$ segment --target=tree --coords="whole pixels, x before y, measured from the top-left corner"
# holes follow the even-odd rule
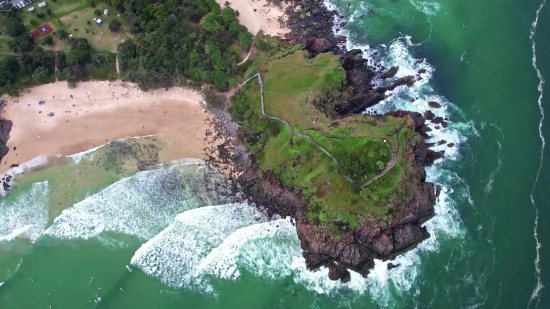
[[[40,11],[37,15],[38,18],[43,19],[45,16],[45,14],[41,12]]]
[[[114,20],[111,20],[108,27],[111,32],[116,32],[120,29],[121,25],[121,22],[116,19],[112,19]]]
[[[49,9],[51,8],[47,8],[46,12],[48,16],[49,14],[51,17],[52,13],[51,10]]]
[[[42,43],[46,45],[52,45],[53,43],[53,38],[50,36],[46,36],[43,40],[43,42]]]
[[[48,69],[42,66],[39,66],[34,72],[32,76],[35,81],[40,83],[45,81],[49,76],[50,75]]]
[[[65,39],[69,36],[68,32],[64,29],[60,29],[57,33],[57,36],[61,39]]]
[[[19,68],[20,66],[17,60],[17,57],[13,55],[7,55],[5,56],[4,56],[0,65],[0,69],[3,71],[16,72]]]
[[[100,16],[101,15],[101,11],[99,9],[95,9],[94,12],[94,13],[96,16]]]
[[[25,33],[25,28],[22,22],[18,20],[12,20],[7,26],[6,33],[12,37],[17,37]]]
[[[28,35],[22,35],[13,39],[8,42],[8,46],[12,51],[17,52],[23,52],[31,50],[33,46],[34,41],[32,37]]]

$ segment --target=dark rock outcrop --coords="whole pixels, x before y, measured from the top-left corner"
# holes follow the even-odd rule
[[[388,71],[381,75],[381,78],[386,79],[394,77],[397,74],[399,67],[391,67]]]
[[[428,105],[432,108],[440,108],[441,106],[442,105],[436,102],[431,101],[427,103],[429,104]]]
[[[9,120],[4,119],[0,117],[0,162],[4,156],[8,153],[9,149],[6,144],[10,136],[10,132],[12,127],[12,122]],[[2,110],[5,103],[3,100],[0,100],[0,114]]]

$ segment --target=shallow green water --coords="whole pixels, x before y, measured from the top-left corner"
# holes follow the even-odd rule
[[[326,280],[326,271],[311,273],[305,271],[293,225],[284,220],[269,222],[242,205],[219,208],[196,208],[203,205],[216,205],[219,201],[196,182],[203,176],[200,168],[192,164],[182,168],[185,177],[179,178],[166,167],[147,174],[154,179],[169,179],[157,186],[137,174],[125,182],[118,182],[105,189],[117,179],[87,188],[88,199],[77,205],[32,245],[24,238],[0,243],[0,300],[1,308],[238,308],[550,308],[550,250],[550,210],[547,203],[550,184],[550,160],[545,156],[541,166],[541,135],[550,136],[547,125],[539,133],[539,78],[533,64],[533,41],[536,46],[536,65],[542,77],[550,78],[550,60],[546,56],[550,51],[550,6],[541,9],[534,40],[530,36],[540,1],[451,1],[381,0],[357,1],[334,0],[344,15],[352,21],[347,25],[353,46],[375,45],[382,52],[380,59],[390,65],[400,65],[401,76],[425,68],[424,81],[405,91],[398,91],[376,110],[381,111],[399,108],[423,111],[431,100],[443,103],[443,108],[433,111],[451,119],[448,130],[434,130],[435,142],[444,139],[458,146],[446,149],[447,158],[428,170],[428,179],[445,187],[436,207],[437,216],[426,224],[433,236],[416,250],[398,258],[399,267],[387,272],[385,264],[379,263],[368,280],[354,276],[350,284],[343,286]],[[37,193],[28,201],[50,210],[57,206],[41,202],[52,198]],[[550,89],[544,84],[541,108],[549,108]],[[17,196],[2,199],[2,208],[13,204]],[[427,63],[419,64],[416,59],[426,58]],[[22,186],[22,194],[31,190]],[[409,97],[419,98],[413,104]]]

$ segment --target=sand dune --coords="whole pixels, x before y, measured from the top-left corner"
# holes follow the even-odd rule
[[[163,149],[163,159],[167,160],[188,157],[203,158],[203,141],[207,127],[206,120],[207,114],[201,105],[202,97],[200,93],[182,88],[163,89],[145,92],[139,90],[137,86],[131,83],[94,81],[81,83],[74,89],[68,88],[66,82],[60,82],[34,87],[24,92],[17,100],[8,97],[2,116],[13,121],[14,125],[7,144],[10,150],[0,166],[0,173],[4,173],[14,163],[19,164],[41,155],[67,155],[87,150],[113,140],[127,137],[160,134],[167,145]],[[54,112],[54,116],[48,117],[48,112]],[[41,100],[47,102],[42,105],[37,104]]]

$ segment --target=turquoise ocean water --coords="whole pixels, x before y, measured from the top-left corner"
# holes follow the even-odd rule
[[[448,129],[433,129],[433,141],[445,140],[456,147],[436,146],[446,150],[446,157],[427,170],[428,180],[444,187],[436,205],[436,216],[426,223],[432,237],[416,249],[397,258],[399,267],[387,272],[385,263],[379,262],[366,280],[355,274],[346,286],[329,281],[326,269],[312,274],[306,271],[292,224],[284,218],[270,218],[246,204],[229,204],[200,184],[208,172],[199,162],[186,160],[119,177],[104,177],[89,184],[73,182],[81,192],[76,204],[61,206],[55,202],[63,181],[54,178],[54,166],[19,176],[22,183],[0,202],[0,309],[75,308],[550,308],[550,211],[548,197],[550,186],[550,164],[544,138],[550,135],[544,112],[549,118],[550,88],[543,80],[550,78],[550,5],[543,1],[373,0],[334,0],[327,4],[339,10],[349,24],[340,32],[350,36],[346,47],[366,49],[365,57],[400,67],[397,77],[413,74],[424,68],[423,80],[410,88],[397,90],[386,100],[374,108],[378,113],[399,108],[424,112],[432,100],[443,105],[433,113],[451,119]],[[84,170],[93,160],[63,162],[66,171]],[[85,178],[101,172],[98,168],[88,170]]]

